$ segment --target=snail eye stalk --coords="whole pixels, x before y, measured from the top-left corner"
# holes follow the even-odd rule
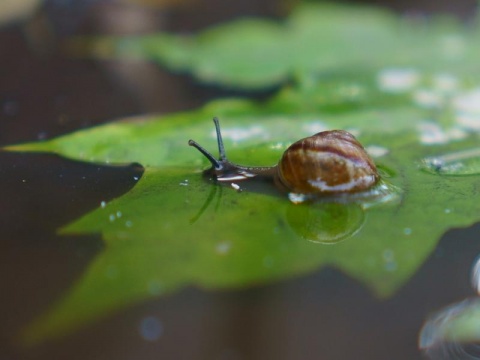
[[[221,133],[219,121],[217,117],[214,117],[213,120],[215,127],[216,131],[218,148],[219,152],[219,161],[209,152],[199,144],[193,140],[189,140],[188,143],[189,145],[194,147],[202,153],[211,163],[213,167],[217,170],[221,170],[224,168],[223,164],[227,162],[226,154]]]
[[[222,164],[218,160],[214,158],[214,156],[196,142],[193,140],[189,140],[188,143],[189,145],[194,147],[202,153],[211,163],[213,167],[217,170],[219,170],[223,168]]]
[[[226,161],[227,159],[222,137],[220,127],[219,121],[217,117],[215,117],[214,116],[213,121],[215,125],[217,138],[218,147],[219,151],[220,161]]]

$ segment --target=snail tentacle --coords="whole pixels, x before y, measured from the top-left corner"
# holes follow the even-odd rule
[[[189,145],[194,147],[198,150],[210,161],[212,165],[216,170],[220,170],[224,168],[221,162],[216,159],[213,155],[200,145],[196,142],[193,140],[189,140],[188,143]]]
[[[220,161],[227,161],[226,153],[225,150],[224,146],[221,132],[220,127],[219,121],[217,117],[214,117],[213,120],[215,126],[217,138],[217,142],[219,151],[219,155]]]

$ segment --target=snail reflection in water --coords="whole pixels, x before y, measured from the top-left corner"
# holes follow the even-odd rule
[[[356,203],[318,202],[311,204],[289,204],[286,209],[285,217],[291,229],[301,238],[311,242],[323,244],[334,244],[351,237],[360,230],[364,223],[365,217],[363,208]]]
[[[349,193],[358,193],[372,188],[380,179],[376,166],[361,144],[348,132],[341,130],[324,131],[298,141],[292,144],[284,153],[279,163],[272,167],[254,167],[237,165],[227,159],[224,147],[218,119],[214,117],[219,153],[219,160],[193,140],[189,140],[189,145],[195,147],[211,162],[212,166],[206,173],[213,176],[220,182],[229,182],[246,180],[259,176],[273,179],[274,183],[281,191],[300,196],[311,197]]]

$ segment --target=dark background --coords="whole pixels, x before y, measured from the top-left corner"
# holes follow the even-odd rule
[[[72,335],[28,349],[15,345],[15,338],[21,329],[60,298],[81,274],[104,245],[99,235],[64,238],[54,234],[57,228],[98,206],[101,201],[120,196],[134,186],[133,175],[143,173],[140,166],[110,167],[91,165],[42,154],[16,154],[0,152],[0,359],[349,359],[421,359],[416,336],[429,313],[474,294],[469,285],[470,268],[480,249],[477,239],[480,227],[451,231],[445,235],[436,251],[415,276],[393,299],[380,303],[364,287],[335,270],[329,269],[300,278],[246,290],[209,292],[190,288],[173,295],[141,304],[97,322]],[[0,25],[0,145],[43,139],[128,116],[155,112],[164,113],[195,108],[214,98],[237,95],[261,99],[273,93],[276,89],[254,93],[236,93],[212,86],[202,86],[186,74],[173,74],[153,64],[140,62],[103,61],[67,57],[62,50],[64,40],[73,35],[86,34],[138,34],[161,30],[180,32],[196,31],[217,23],[243,16],[284,17],[296,3],[270,0],[201,0],[144,8],[133,1],[47,1],[21,21],[13,19]],[[389,7],[402,14],[428,16],[434,13],[452,14],[467,22],[473,17],[476,1],[382,1],[361,2]],[[149,315],[157,318],[163,327],[159,340],[150,343],[139,335],[140,321]]]

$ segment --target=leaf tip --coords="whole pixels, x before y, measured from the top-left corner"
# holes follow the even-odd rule
[[[0,149],[3,151],[10,152],[45,152],[49,150],[48,146],[46,142],[28,142],[30,143],[25,143],[9,145],[4,146]]]

